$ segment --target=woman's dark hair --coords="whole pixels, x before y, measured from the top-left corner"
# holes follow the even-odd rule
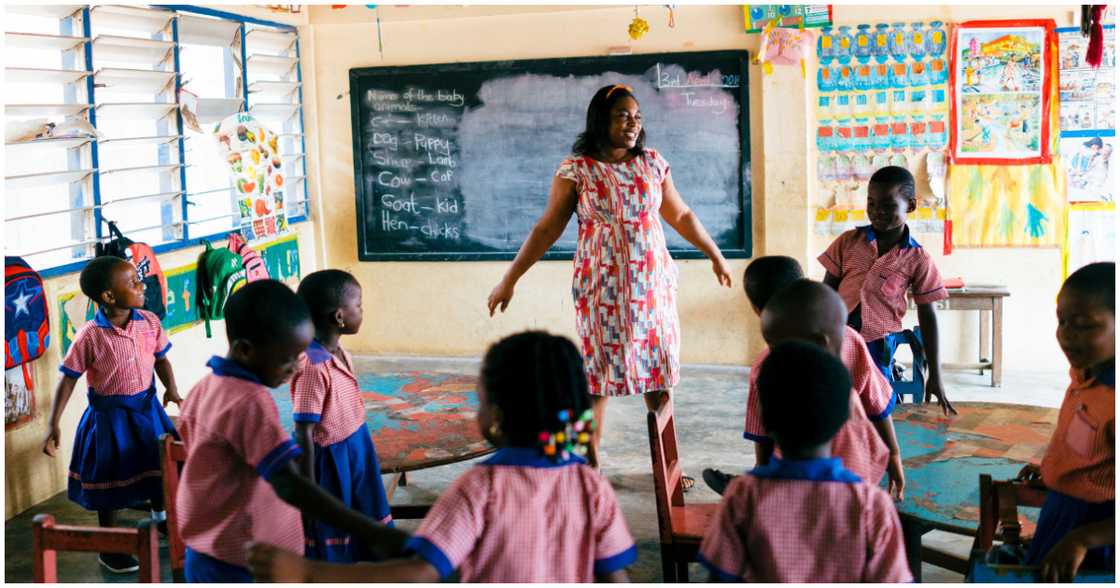
[[[594,157],[598,156],[604,146],[609,145],[610,112],[613,107],[620,99],[627,97],[637,100],[628,86],[617,84],[601,87],[595,94],[590,102],[587,110],[585,130],[579,135],[572,148],[573,153],[578,155]],[[636,156],[640,155],[644,152],[645,132],[644,126],[638,135],[635,145],[629,152]]]
[[[342,306],[345,287],[349,285],[360,286],[354,276],[342,270],[334,269],[327,269],[314,272],[306,276],[300,283],[296,293],[303,299],[311,313],[313,321],[317,329],[333,325],[335,321],[330,317]]]
[[[500,409],[500,425],[502,433],[509,445],[519,447],[536,447],[542,432],[551,434],[564,430],[566,425],[590,408],[590,399],[582,358],[574,344],[566,338],[541,331],[526,331],[505,338],[492,345],[484,356],[481,369],[481,379],[489,402]],[[560,421],[559,412],[567,410],[568,422]]]

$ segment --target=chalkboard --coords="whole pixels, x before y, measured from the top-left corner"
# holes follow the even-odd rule
[[[675,185],[727,258],[751,256],[751,194],[748,113],[748,54],[743,50],[445,64],[350,69],[350,88],[360,260],[511,260],[544,210],[553,175],[585,125],[586,107],[598,87],[619,82],[630,86],[639,102],[646,132],[646,147],[657,149],[670,164]],[[571,259],[576,246],[577,218],[576,214],[559,240],[545,255],[545,259]],[[675,258],[699,258],[703,255],[666,225],[666,243]]]

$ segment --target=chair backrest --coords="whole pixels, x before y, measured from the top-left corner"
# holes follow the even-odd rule
[[[980,474],[980,508],[978,529],[973,549],[986,551],[991,549],[994,540],[998,537],[1005,543],[1016,544],[1020,542],[1023,529],[1017,511],[1018,506],[1041,507],[1045,500],[1047,491],[1040,481],[1009,480],[993,481],[989,474]]]
[[[654,481],[659,530],[662,544],[672,542],[673,531],[670,513],[672,506],[684,506],[683,491],[681,485],[682,469],[678,456],[678,449],[672,405],[669,395],[661,394],[657,409],[647,413],[647,422]]]
[[[178,519],[176,503],[176,496],[180,471],[180,464],[184,462],[186,457],[185,445],[169,434],[164,434],[160,439],[160,458],[164,499],[167,516],[167,526],[169,558],[173,577],[176,581],[184,581],[183,572],[185,565],[185,547],[178,529]]]
[[[137,528],[117,528],[56,525],[54,517],[48,514],[40,514],[33,517],[32,532],[33,580],[37,583],[57,583],[57,551],[97,552],[102,553],[127,553],[137,556],[139,563],[139,582],[160,583],[159,558],[159,543],[156,525],[149,519],[142,520]]]

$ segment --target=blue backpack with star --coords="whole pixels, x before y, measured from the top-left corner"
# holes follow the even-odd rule
[[[26,364],[43,355],[49,344],[49,317],[47,300],[41,276],[35,271],[20,257],[5,256],[5,370],[22,365],[26,386],[31,389],[31,378]]]

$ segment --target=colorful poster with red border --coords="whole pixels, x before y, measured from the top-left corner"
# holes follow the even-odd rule
[[[1034,164],[1049,163],[1051,159],[1051,112],[1052,104],[1050,88],[1056,38],[1054,21],[1047,19],[1030,20],[969,21],[956,26],[951,39],[950,89],[954,105],[950,113],[950,152],[953,164]]]

